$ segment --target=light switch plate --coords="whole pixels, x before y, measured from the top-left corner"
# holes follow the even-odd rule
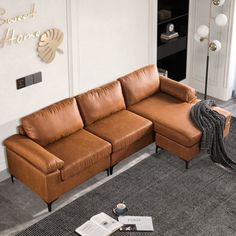
[[[42,74],[41,72],[37,72],[37,73],[26,76],[16,80],[16,85],[17,89],[21,89],[23,88],[37,83],[42,82]]]

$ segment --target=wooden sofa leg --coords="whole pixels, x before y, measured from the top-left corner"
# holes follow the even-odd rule
[[[185,169],[189,169],[189,163],[190,161],[185,160]]]
[[[15,176],[11,175],[11,182],[14,183],[14,177]]]

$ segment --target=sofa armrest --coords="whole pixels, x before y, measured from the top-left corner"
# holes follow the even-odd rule
[[[184,102],[191,103],[192,103],[197,99],[196,94],[196,90],[193,88],[187,85],[177,82],[166,77],[160,75],[160,91],[161,91],[175,97]]]
[[[214,106],[213,105],[212,110],[213,110],[225,116],[226,120],[226,125],[230,123],[231,119],[231,113],[228,111],[220,107]]]
[[[41,146],[30,139],[24,136],[20,135],[13,135],[4,141],[4,145],[9,149],[14,152],[39,169],[46,174],[48,174],[62,168],[64,164],[64,163],[65,162],[58,158],[54,155],[49,152]]]

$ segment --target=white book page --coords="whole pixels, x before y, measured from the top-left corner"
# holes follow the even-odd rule
[[[103,213],[100,213],[96,215],[91,218],[91,221],[97,224],[101,227],[106,230],[110,233],[112,233],[114,232],[122,226],[123,224],[114,219],[108,215],[102,212]]]
[[[88,221],[86,222],[75,230],[75,232],[76,232],[82,236],[107,236],[110,234],[107,231],[100,227],[96,224],[91,221]]]
[[[124,225],[135,224],[137,229],[137,231],[154,231],[152,219],[152,217],[146,216],[119,216],[118,218],[119,222],[123,223]]]

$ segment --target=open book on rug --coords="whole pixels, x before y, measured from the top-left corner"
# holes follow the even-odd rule
[[[119,216],[118,221],[119,219],[119,222],[123,223],[123,225],[120,229],[120,231],[154,231],[152,219],[152,217],[148,216]]]
[[[102,212],[90,218],[90,220],[89,220],[82,225],[80,227],[76,228],[75,232],[82,236],[108,236],[110,235],[121,227],[123,224],[114,219],[106,214]]]

